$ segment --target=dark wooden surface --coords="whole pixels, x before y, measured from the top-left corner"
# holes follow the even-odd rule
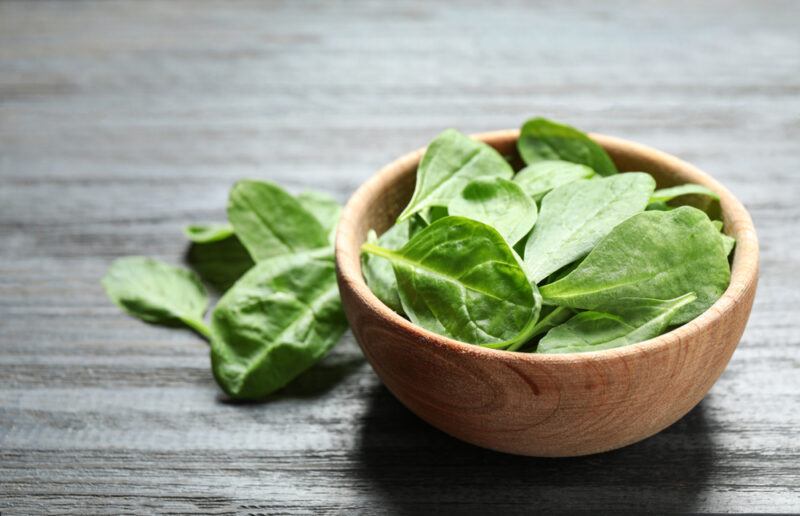
[[[476,513],[543,510],[800,512],[800,259],[800,30],[799,2],[664,2],[613,3],[495,2],[491,5],[418,2],[220,3],[0,2],[0,510],[4,515],[49,512],[97,513],[462,512]],[[334,193],[341,201],[379,166],[452,125],[467,132],[512,127],[534,113],[548,115],[584,128],[639,140],[690,160],[722,180],[751,209],[762,245],[762,278],[750,324],[729,368],[704,401],[682,421],[644,442],[605,455],[563,460],[541,460],[502,455],[461,444],[418,421],[381,386],[349,336],[324,361],[278,395],[259,405],[225,404],[211,376],[206,345],[191,333],[149,326],[123,315],[105,299],[98,281],[113,257],[146,253],[179,264],[187,247],[180,229],[189,222],[222,219],[228,186],[241,177],[270,178],[295,191],[309,186]]]

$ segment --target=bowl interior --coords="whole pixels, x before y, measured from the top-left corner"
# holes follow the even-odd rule
[[[426,149],[422,148],[405,155],[386,166],[357,190],[344,209],[337,237],[337,262],[341,279],[357,292],[364,301],[386,318],[407,328],[411,324],[384,305],[371,293],[361,275],[360,248],[370,228],[380,234],[394,224],[397,216],[409,201],[414,189],[417,167]],[[642,171],[649,173],[654,177],[659,188],[691,182],[701,184],[718,193],[720,197],[721,217],[724,223],[724,232],[736,238],[736,245],[732,255],[732,278],[728,290],[709,311],[721,311],[756,281],[758,264],[758,246],[751,218],[740,202],[721,184],[692,165],[666,153],[622,139],[598,134],[589,135],[605,148],[621,172]],[[522,166],[516,148],[518,130],[505,130],[472,135],[493,147],[504,156],[508,156],[517,170]],[[430,339],[457,342],[419,328],[413,327]],[[496,353],[485,348],[479,349]],[[591,354],[608,352],[600,351]]]

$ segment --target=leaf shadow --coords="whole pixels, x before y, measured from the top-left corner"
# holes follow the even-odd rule
[[[489,506],[503,514],[534,511],[555,512],[595,511],[602,512],[653,512],[657,513],[691,511],[696,508],[716,460],[707,410],[702,403],[678,422],[653,437],[621,449],[597,455],[563,459],[522,457],[487,450],[461,442],[437,430],[418,418],[403,406],[382,386],[377,386],[373,392],[362,426],[357,454],[361,479],[394,514],[416,514],[422,509],[474,513],[485,512]]]

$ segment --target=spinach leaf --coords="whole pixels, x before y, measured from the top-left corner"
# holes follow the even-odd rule
[[[217,240],[211,239],[204,243],[196,242],[192,243],[186,256],[186,260],[195,272],[206,282],[219,292],[224,292],[229,288],[246,272],[255,264],[249,253],[240,242],[235,233],[231,232],[228,237]]]
[[[226,239],[234,235],[233,227],[229,224],[217,224],[195,224],[187,226],[184,230],[185,234],[190,241],[203,244],[215,242]]]
[[[426,329],[464,342],[499,348],[513,348],[527,341],[536,323],[541,304],[538,293],[528,280],[516,255],[501,235],[488,225],[464,217],[449,216],[438,220],[418,233],[399,250],[393,251],[368,243],[363,244],[362,251],[385,258],[391,262],[397,279],[399,294],[405,312],[414,323]]]
[[[110,299],[128,314],[151,323],[173,325],[182,323],[207,338],[209,331],[202,319],[208,304],[207,292],[196,275],[190,271],[150,258],[138,256],[131,256],[115,260],[102,280],[102,284]]]
[[[398,221],[404,220],[416,213],[434,206],[446,207],[471,179],[482,176],[497,176],[509,179],[513,176],[513,169],[496,150],[484,143],[472,139],[453,129],[448,129],[439,135],[428,147],[417,170],[415,190],[409,203],[399,217]]]
[[[527,242],[524,254],[526,269],[532,280],[538,283],[552,273],[587,254],[593,247],[619,223],[644,209],[656,183],[651,176],[644,173],[632,172],[595,180],[579,180],[556,188],[543,198],[538,220]]]
[[[729,236],[721,232],[720,236],[722,240],[723,248],[725,256],[729,256],[733,250],[735,246],[736,242],[735,238]]]
[[[362,263],[362,273],[371,291],[387,306],[398,313],[404,313],[397,288],[397,284],[394,271],[390,262],[384,259],[363,252],[361,259]],[[396,224],[390,228],[378,239],[374,231],[370,230],[367,241],[389,250],[397,250],[407,243],[411,237],[424,227],[424,221],[417,217],[412,217]]]
[[[463,216],[490,225],[500,232],[512,246],[529,233],[536,221],[537,215],[536,203],[515,183],[507,179],[494,176],[472,179],[463,189],[449,204],[448,211],[450,215]]]
[[[545,308],[549,308],[546,314],[541,317],[537,323],[532,334],[533,337],[546,333],[551,329],[569,320],[575,312],[571,309],[566,307],[550,307],[542,307],[542,313],[545,313]]]
[[[595,171],[584,165],[557,160],[547,160],[535,162],[529,165],[516,174],[513,179],[523,190],[538,203],[550,191],[559,186],[581,179],[589,179],[595,175]]]
[[[575,270],[563,278],[540,289],[546,303],[575,308],[615,313],[627,306],[625,298],[640,297],[658,299],[671,299],[689,292],[695,292],[698,299],[679,309],[672,322],[677,325],[689,321],[710,307],[726,289],[730,280],[730,270],[727,258],[716,229],[704,212],[691,207],[681,207],[671,211],[648,211],[637,214],[615,227],[588,255]]]
[[[311,191],[306,191],[297,195],[296,198],[302,207],[307,211],[313,215],[316,219],[328,233],[330,243],[333,243],[341,211],[341,206],[334,198],[324,193]]]
[[[537,353],[567,353],[604,350],[641,342],[660,335],[666,328],[679,309],[693,302],[696,298],[695,293],[689,293],[671,300],[644,299],[629,299],[629,306],[616,315],[607,313],[588,311],[579,313],[564,323],[551,329],[539,343]]]
[[[584,133],[570,126],[558,123],[542,118],[534,118],[524,123],[521,129],[517,145],[519,153],[526,165],[545,160],[561,160],[586,165],[602,176],[609,176],[617,173],[617,169],[614,163],[604,149],[592,140]]]
[[[237,236],[256,262],[275,256],[329,246],[329,231],[292,196],[274,183],[249,180],[244,180],[236,183],[230,192],[228,206],[228,218]]]
[[[719,195],[702,185],[689,183],[682,185],[656,190],[649,201],[648,210],[660,210],[665,211],[670,210],[682,205],[691,206],[704,211],[712,220],[721,218],[721,209]]]
[[[211,323],[211,353],[212,369],[217,382],[227,394],[236,399],[259,399],[277,390],[315,363],[335,345],[347,328],[347,322],[343,313],[337,287],[332,248],[325,248],[289,255],[279,256],[259,262],[222,297],[213,312]]]
[[[666,188],[656,190],[651,197],[649,203],[663,202],[667,202],[684,195],[703,195],[719,201],[719,197],[716,193],[704,186],[697,184],[688,183],[682,185]]]

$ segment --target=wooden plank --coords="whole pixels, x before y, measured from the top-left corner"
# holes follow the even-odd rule
[[[800,512],[800,449],[796,430],[800,423],[800,327],[795,308],[800,303],[797,156],[800,152],[800,38],[796,29],[800,3],[772,1],[554,4],[511,0],[494,4],[430,2],[199,2],[0,2],[0,371],[0,509],[5,513],[245,513],[494,511],[515,512],[576,510]],[[325,361],[265,404],[224,404],[209,372],[207,346],[190,333],[152,327],[123,316],[107,301],[98,282],[113,257],[143,253],[181,264],[186,247],[180,228],[190,222],[222,219],[228,186],[241,177],[270,178],[296,191],[312,187],[330,192],[342,201],[380,165],[452,126],[468,132],[515,126],[532,114],[544,114],[585,128],[638,140],[690,160],[722,180],[751,209],[762,245],[762,280],[750,324],[727,371],[700,406],[673,427],[641,443],[609,454],[569,460],[536,460],[496,454],[460,443],[418,421],[381,387],[350,336]]]

